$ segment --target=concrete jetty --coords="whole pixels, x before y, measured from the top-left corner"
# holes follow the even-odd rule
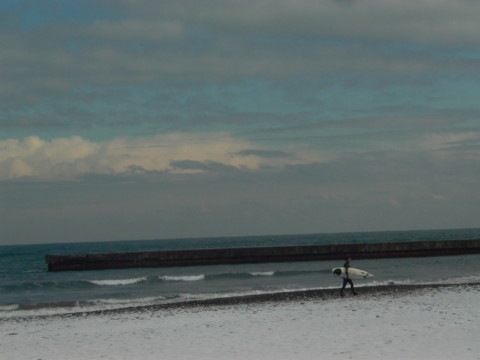
[[[355,259],[401,257],[456,255],[480,253],[480,239],[465,240],[420,241],[352,244],[310,245],[298,246],[231,248],[202,249],[198,250],[154,251],[139,252],[57,255],[47,255],[45,259],[50,271],[92,270],[143,267],[158,267],[227,264],[304,261],[339,260],[346,256],[350,256]]]

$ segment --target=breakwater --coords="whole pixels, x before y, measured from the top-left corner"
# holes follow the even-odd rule
[[[154,251],[118,253],[77,254],[67,255],[47,255],[45,259],[50,271],[92,270],[143,267],[157,267],[226,264],[303,261],[337,260],[349,256],[356,259],[398,257],[439,256],[446,255],[456,255],[480,253],[480,239],[464,240],[422,241],[375,243],[315,245],[266,247],[229,248],[190,250]]]

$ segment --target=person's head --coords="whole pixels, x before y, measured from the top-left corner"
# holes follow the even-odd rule
[[[351,262],[351,258],[352,257],[349,256],[345,257],[345,262],[349,262],[347,263]]]

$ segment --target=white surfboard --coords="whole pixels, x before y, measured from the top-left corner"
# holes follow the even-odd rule
[[[372,277],[374,275],[366,271],[350,267],[348,270],[348,277],[351,279],[366,279]],[[342,276],[340,277],[346,278],[345,268],[343,267],[332,268],[332,273],[335,275]]]

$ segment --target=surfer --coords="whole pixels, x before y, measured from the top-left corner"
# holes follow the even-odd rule
[[[344,297],[344,291],[347,284],[347,283],[350,284],[351,290],[354,296],[358,294],[355,291],[353,282],[349,277],[348,268],[349,270],[350,266],[351,258],[346,256],[344,265],[345,271],[345,276],[343,279],[343,285],[341,289],[340,296]]]

